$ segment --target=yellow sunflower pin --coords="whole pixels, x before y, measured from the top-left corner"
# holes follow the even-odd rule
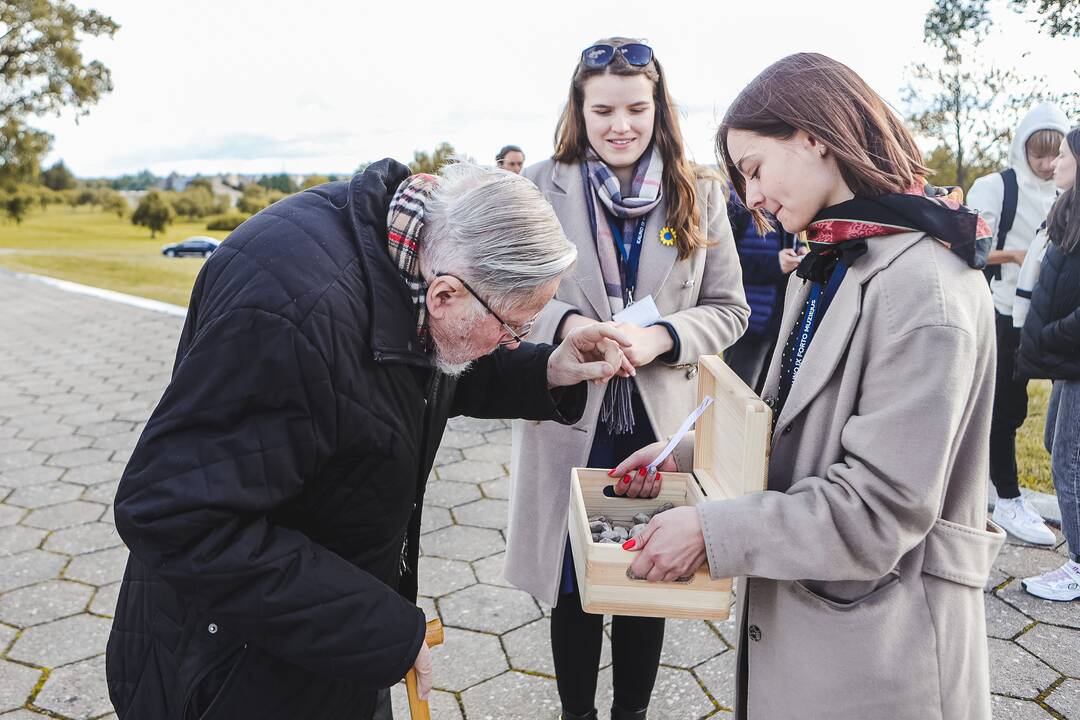
[[[665,227],[660,230],[659,239],[662,244],[666,246],[672,246],[676,243],[677,237],[676,229],[670,227]]]

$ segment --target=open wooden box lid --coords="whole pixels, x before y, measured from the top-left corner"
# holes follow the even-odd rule
[[[696,423],[693,473],[710,499],[733,499],[746,493],[765,489],[772,427],[771,410],[717,355],[703,355],[699,362],[698,403],[707,395],[714,397],[714,402]]]

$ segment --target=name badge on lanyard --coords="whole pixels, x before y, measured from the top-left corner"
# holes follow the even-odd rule
[[[620,266],[624,296],[624,302],[626,306],[633,305],[641,251],[645,234],[646,217],[640,218],[636,224],[633,241],[629,249],[624,246],[622,229],[618,220],[609,217],[608,221],[619,256],[621,260]]]

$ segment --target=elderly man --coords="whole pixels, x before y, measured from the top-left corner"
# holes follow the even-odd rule
[[[586,394],[583,383],[633,371],[619,347],[626,339],[612,328],[593,325],[555,347],[520,343],[576,257],[551,208],[527,179],[463,164],[448,166],[439,177],[416,175],[392,160],[382,160],[348,181],[323,185],[276,203],[239,227],[206,264],[196,281],[170,384],[147,425],[122,478],[115,504],[116,527],[131,551],[108,647],[107,668],[110,696],[120,719],[371,719],[377,702],[415,665],[425,694],[431,683],[423,613],[415,605],[420,514],[428,475],[448,416],[513,417],[573,423],[582,415]]]

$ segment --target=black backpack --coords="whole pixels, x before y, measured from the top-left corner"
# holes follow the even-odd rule
[[[1004,185],[1004,197],[997,229],[997,235],[995,249],[999,251],[1004,249],[1007,235],[1012,228],[1014,222],[1018,204],[1018,183],[1015,168],[1009,168],[999,173],[1002,177]],[[988,282],[994,279],[1001,280],[1001,264],[987,265],[983,270]]]

